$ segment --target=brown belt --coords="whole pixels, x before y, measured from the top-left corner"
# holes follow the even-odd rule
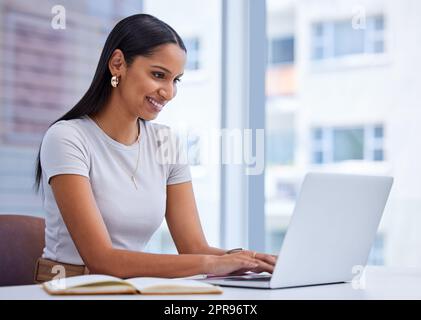
[[[34,277],[34,283],[41,283],[55,279],[89,274],[89,271],[87,267],[83,265],[76,265],[59,262],[42,258],[39,258],[36,263]]]

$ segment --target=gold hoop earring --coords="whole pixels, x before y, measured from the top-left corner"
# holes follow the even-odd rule
[[[119,84],[119,78],[116,76],[112,76],[111,81],[111,83],[112,87],[116,88]]]

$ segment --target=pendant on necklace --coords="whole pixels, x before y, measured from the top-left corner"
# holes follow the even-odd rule
[[[136,189],[138,189],[138,187],[136,181],[135,176],[133,176],[131,177]]]

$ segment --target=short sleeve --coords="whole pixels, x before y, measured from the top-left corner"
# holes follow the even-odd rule
[[[181,183],[191,181],[190,169],[186,149],[183,144],[183,140],[172,131],[168,126],[155,124],[154,129],[154,135],[158,142],[157,146],[156,159],[159,164],[166,166],[167,170],[167,185]]]
[[[64,121],[55,124],[47,130],[42,142],[40,155],[40,159],[43,175],[48,183],[53,176],[61,174],[75,174],[84,176],[89,178],[89,172],[90,166],[89,155],[86,142],[79,131]]]
[[[175,184],[180,183],[191,181],[191,179],[190,168],[188,164],[174,164],[169,166],[169,175],[167,181],[167,185]]]
[[[169,171],[167,181],[167,185],[169,185],[181,183],[191,181],[191,177],[190,168],[188,161],[187,149],[184,146],[181,139],[179,137],[175,137],[175,148],[176,156],[174,157],[175,161],[169,165]]]

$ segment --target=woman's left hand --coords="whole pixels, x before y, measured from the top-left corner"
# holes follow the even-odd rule
[[[248,253],[255,261],[258,265],[259,266],[249,271],[251,271],[257,273],[265,272],[272,273],[273,273],[274,267],[276,263],[277,257],[276,255],[267,254],[249,250],[244,250],[244,252]],[[245,271],[241,270],[237,270],[236,272],[229,274],[232,275],[239,275],[244,274]]]

